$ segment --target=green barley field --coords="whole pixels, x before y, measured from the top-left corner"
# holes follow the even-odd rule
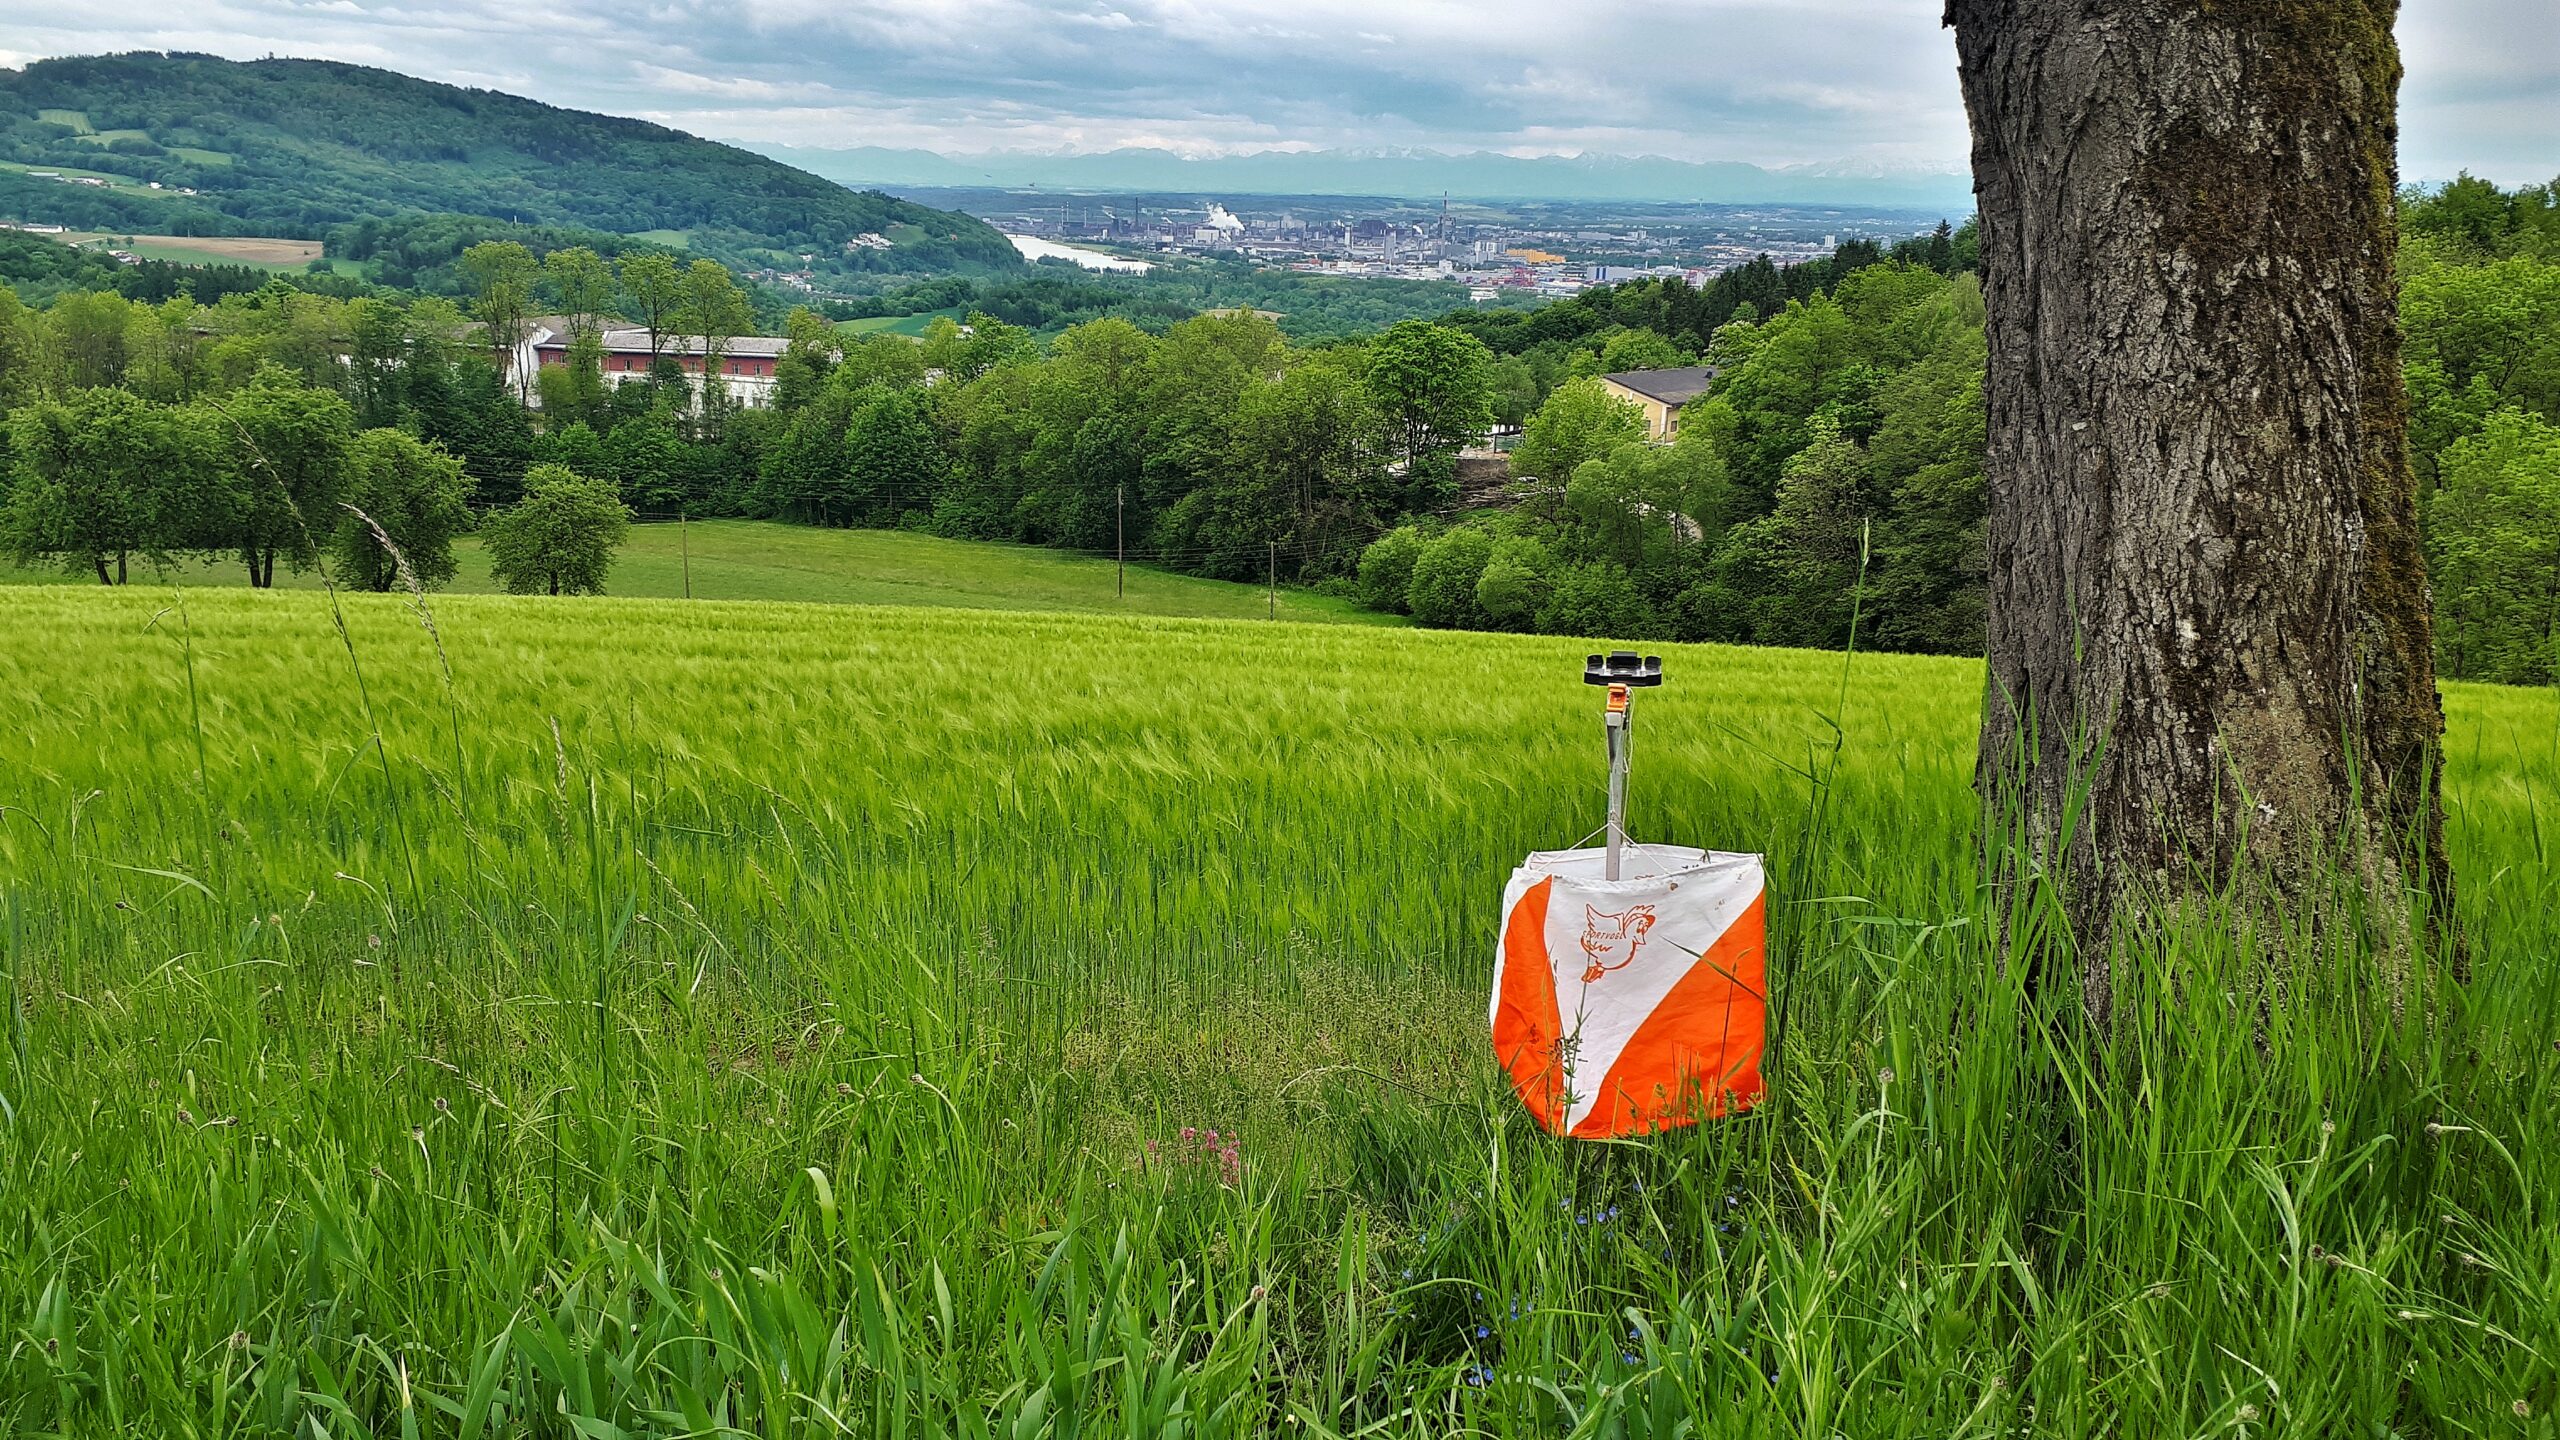
[[[0,588],[0,946],[13,999],[0,1075],[0,1434],[88,1436],[2549,1436],[2560,1400],[2560,904],[2542,814],[2560,794],[2560,712],[2542,692],[2453,690],[2448,790],[2472,976],[2340,926],[2294,935],[2213,923],[2128,957],[2130,1027],[2102,1055],[1995,958],[2047,923],[2034,894],[2005,907],[1979,891],[1971,752],[1982,671],[1959,661],[1680,647],[1639,715],[1633,824],[1646,836],[1771,854],[1775,1034],[1768,1103],[1750,1116],[1639,1143],[1567,1145],[1536,1134],[1495,1080],[1483,1018],[1500,882],[1523,850],[1572,844],[1600,821],[1598,714],[1574,642],[1248,621],[645,600],[436,598],[430,631],[407,600],[139,586]]]

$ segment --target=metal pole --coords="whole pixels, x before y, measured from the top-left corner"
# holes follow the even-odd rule
[[[1267,618],[1276,620],[1276,541],[1268,541],[1267,600]]]
[[[691,599],[689,560],[689,533],[687,517],[684,509],[680,508],[680,549],[682,562],[684,598]]]
[[[1631,758],[1632,695],[1627,687],[1613,684],[1609,689],[1605,724],[1609,761],[1605,862],[1604,879],[1615,882],[1621,878],[1622,847],[1625,839],[1624,815],[1625,797]]]
[[[1115,545],[1118,566],[1117,593],[1119,599],[1125,600],[1125,482],[1115,486]]]

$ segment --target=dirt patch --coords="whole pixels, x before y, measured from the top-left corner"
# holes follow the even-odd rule
[[[148,257],[183,261],[291,265],[303,265],[320,256],[324,247],[320,241],[259,237],[172,237],[135,234],[132,249]],[[108,238],[102,233],[82,232],[62,237],[77,244]]]

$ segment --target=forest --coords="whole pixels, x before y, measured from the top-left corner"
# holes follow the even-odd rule
[[[110,187],[72,186],[0,171],[0,212],[95,230],[313,237],[362,218],[437,212],[632,234],[652,232],[739,268],[808,268],[853,279],[956,271],[1009,272],[1022,264],[1009,242],[981,221],[823,180],[765,157],[641,121],[569,110],[498,92],[457,88],[373,68],[315,60],[228,61],[210,55],[142,53],[46,60],[0,74],[0,161],[113,176]],[[869,233],[887,240],[887,249],[850,242]]]
[[[37,306],[0,300],[0,400],[10,408],[12,496],[0,519],[11,551],[87,574],[170,553],[238,553],[254,576],[317,560],[327,534],[285,545],[238,528],[265,476],[221,411],[318,391],[327,446],[392,431],[416,441],[399,474],[432,475],[437,531],[516,500],[528,468],[548,464],[607,483],[636,511],[896,528],[1105,552],[1197,575],[1314,585],[1431,626],[1955,653],[1978,651],[1983,630],[1983,313],[1969,225],[1793,266],[1746,264],[1701,287],[1660,280],[1605,287],[1529,311],[1469,310],[1308,337],[1247,308],[1199,313],[1140,284],[1039,271],[1011,285],[962,280],[882,297],[881,306],[966,310],[917,338],[847,334],[825,314],[794,310],[769,407],[715,393],[702,405],[673,371],[615,389],[573,367],[545,377],[542,407],[528,412],[499,380],[480,322],[564,302],[562,274],[613,277],[607,257],[528,257],[512,299],[477,288],[467,227],[443,237],[445,295],[320,294],[299,276],[215,293],[143,293],[148,267],[120,267],[117,289],[79,289],[88,260],[28,285]],[[2547,683],[2560,630],[2560,213],[2550,186],[2505,191],[2468,177],[2403,204],[2405,356],[2444,670],[2451,677]],[[57,499],[77,483],[77,460],[47,446],[79,417],[161,435],[163,497],[125,503],[119,542],[69,544]],[[1689,363],[1717,367],[1714,390],[1685,411],[1676,442],[1654,445],[1597,375]],[[1460,486],[1458,459],[1509,424],[1522,427],[1501,484]],[[226,504],[193,504],[175,492],[232,493]],[[632,312],[628,292],[587,303]]]
[[[1146,274],[1091,273],[1060,259],[1036,262],[1028,275],[999,278],[942,277],[856,299],[824,301],[818,309],[835,319],[902,316],[954,310],[982,312],[1013,325],[1048,333],[1104,317],[1118,317],[1153,332],[1192,314],[1221,309],[1254,309],[1274,314],[1283,333],[1299,343],[1353,337],[1408,319],[1441,317],[1464,311],[1465,288],[1451,281],[1325,276],[1263,267],[1246,260],[1204,255],[1163,257]]]

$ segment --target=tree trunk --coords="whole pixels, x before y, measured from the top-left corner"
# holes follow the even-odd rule
[[[2066,876],[2084,1004],[2103,1024],[2112,1006],[2109,941],[2122,916],[2244,880],[2259,903],[2304,903],[2340,864],[2389,912],[2422,889],[2442,916],[2449,896],[2436,765],[2442,732],[2399,357],[2395,252],[2397,0],[2158,0],[2129,6],[1947,0],[1972,127],[1989,332],[1989,674],[1979,767],[1995,844],[2007,825]],[[2078,785],[2086,806],[2064,834]]]
[[[105,555],[101,553],[93,556],[93,563],[96,573],[101,584],[111,586],[115,583],[108,569]]]

